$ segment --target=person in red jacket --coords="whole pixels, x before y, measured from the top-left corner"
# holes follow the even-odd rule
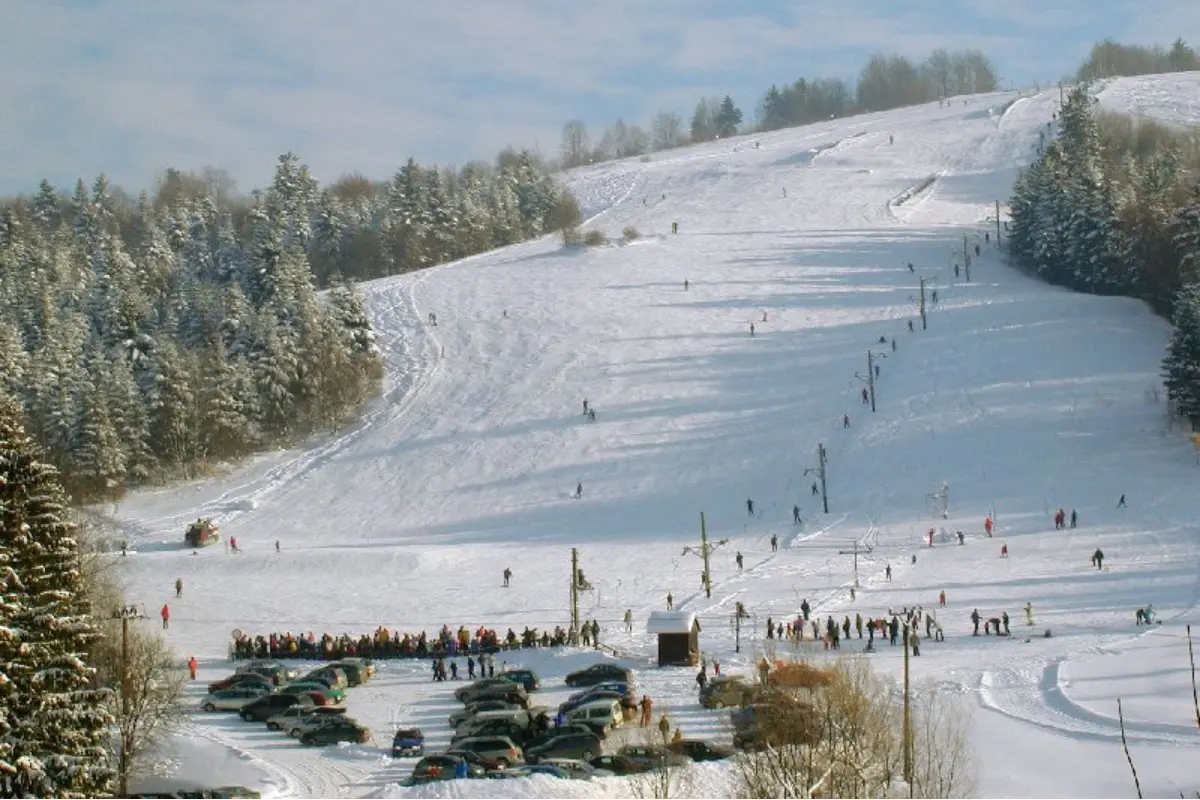
[[[162,619],[162,625],[163,629],[167,629],[169,625],[169,612],[168,605],[164,604],[160,612],[160,615]]]
[[[196,679],[197,671],[197,662],[193,654],[188,661],[188,667],[190,675],[190,679],[194,681]]]

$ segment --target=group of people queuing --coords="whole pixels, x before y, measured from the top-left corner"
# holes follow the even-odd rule
[[[422,631],[416,634],[393,631],[380,625],[373,633],[358,636],[323,634],[319,637],[311,631],[306,634],[274,633],[266,636],[239,634],[231,644],[230,655],[231,659],[293,658],[319,660],[334,660],[356,656],[383,659],[447,657],[486,654],[513,649],[563,646],[569,642],[568,630],[557,625],[552,632],[526,627],[520,635],[511,627],[503,637],[496,629],[481,626],[473,630],[461,625],[455,632],[445,624],[433,638]]]

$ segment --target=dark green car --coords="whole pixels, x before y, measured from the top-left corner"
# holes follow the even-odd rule
[[[372,738],[369,729],[354,720],[340,717],[325,721],[321,724],[304,730],[298,741],[307,746],[324,745],[342,742],[361,743],[366,743]]]

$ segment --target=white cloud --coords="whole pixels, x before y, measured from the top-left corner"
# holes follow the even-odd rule
[[[732,93],[749,115],[766,85],[808,75],[852,76],[867,52],[886,49],[920,57],[936,46],[981,48],[1006,68],[1024,62],[1027,73],[1048,77],[1067,70],[1060,26],[1107,5],[1135,15],[1129,0],[1012,0],[1008,3],[960,0],[952,17],[946,0],[908,0],[893,5],[872,0],[811,1],[609,0],[601,4],[576,0],[442,0],[433,3],[381,0],[329,3],[318,0],[211,0],[186,6],[113,0],[103,3],[27,3],[10,5],[0,32],[0,106],[6,110],[0,140],[0,191],[30,190],[43,175],[61,183],[106,170],[113,181],[137,190],[165,166],[226,168],[246,188],[268,180],[277,154],[292,148],[325,180],[352,170],[384,178],[411,154],[424,161],[458,162],[490,156],[505,144],[539,144],[553,153],[563,120],[579,117],[597,125],[619,117],[642,123],[663,107],[686,115],[699,96]],[[1191,26],[1200,25],[1194,0],[1140,0],[1156,7],[1154,30],[1171,30],[1172,13]]]

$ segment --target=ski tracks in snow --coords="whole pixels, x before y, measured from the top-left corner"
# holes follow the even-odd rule
[[[1038,667],[1032,666],[1022,669],[1003,667],[985,671],[981,676],[977,690],[983,707],[1019,721],[1074,738],[1109,742],[1121,740],[1120,724],[1117,718],[1096,713],[1071,700],[1064,691],[1060,673],[1065,656]],[[1131,741],[1154,744],[1194,744],[1195,726],[1131,720],[1125,720],[1126,738]]]

